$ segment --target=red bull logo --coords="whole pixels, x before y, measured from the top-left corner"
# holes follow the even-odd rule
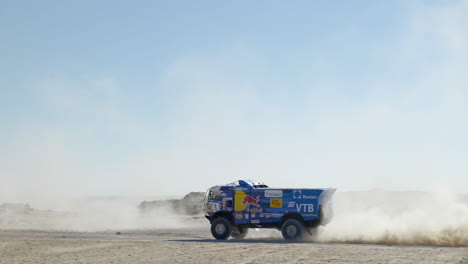
[[[251,204],[257,207],[260,207],[259,203],[258,205],[258,200],[249,195],[247,195],[243,198],[242,203],[242,204],[246,204],[245,205]]]
[[[248,206],[250,204],[260,209],[259,200],[249,195],[248,195],[243,191],[237,190],[236,192],[235,190],[234,206],[234,210],[237,211],[244,211]]]

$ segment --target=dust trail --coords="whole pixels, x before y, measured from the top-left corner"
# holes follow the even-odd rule
[[[36,200],[29,205],[19,203],[17,204],[4,204],[0,203],[0,229],[44,230],[63,230],[92,232],[92,231],[115,230],[144,229],[162,229],[185,228],[201,225],[200,220],[195,217],[177,214],[171,207],[162,207],[156,208],[150,212],[143,213],[138,209],[139,199],[117,198],[94,198],[66,199],[62,198],[55,201],[56,202]]]
[[[335,216],[331,223],[325,227],[319,229],[315,240],[325,242],[356,243],[373,243],[407,245],[464,246],[468,246],[468,201],[466,197],[443,194],[416,192],[391,192],[377,190],[365,192],[359,192],[337,193],[334,198]]]

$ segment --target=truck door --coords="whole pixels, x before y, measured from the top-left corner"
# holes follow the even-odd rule
[[[250,193],[249,204],[249,211],[250,223],[254,224],[258,224],[261,223],[262,218],[260,217],[264,211],[265,209],[266,203],[265,199],[264,190],[260,189],[252,189]]]
[[[251,211],[253,207],[258,207],[258,203],[257,199],[252,196],[252,189],[241,188],[243,189],[236,189],[234,195],[234,220],[235,224],[247,224],[251,223]]]
[[[221,193],[222,199],[221,205],[222,211],[233,212],[233,196],[234,192],[231,190],[226,190]]]

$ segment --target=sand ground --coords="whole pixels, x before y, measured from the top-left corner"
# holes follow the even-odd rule
[[[193,263],[347,263],[449,263],[468,264],[468,247],[401,246],[388,245],[358,244],[314,243],[310,242],[292,243],[286,242],[277,237],[269,238],[247,238],[243,240],[216,241],[211,237],[207,225],[206,229],[196,228],[174,229],[151,231],[123,231],[118,235],[116,231],[98,232],[21,231],[15,230],[0,230],[0,264],[51,263]]]

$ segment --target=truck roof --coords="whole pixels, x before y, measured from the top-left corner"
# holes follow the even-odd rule
[[[228,186],[233,186],[231,187],[240,186],[249,186],[253,188],[268,188],[268,186],[266,184],[258,182],[251,180],[238,180],[238,181],[225,185]]]
[[[313,190],[318,189],[316,188],[281,188],[269,187],[268,185],[252,180],[239,180],[228,184],[214,186],[209,189],[222,189],[227,188],[244,187],[256,189],[268,188],[273,189],[294,190],[299,190],[297,189],[306,190]],[[327,190],[329,192],[333,191],[333,194],[336,190],[335,188],[317,188],[323,190]]]

